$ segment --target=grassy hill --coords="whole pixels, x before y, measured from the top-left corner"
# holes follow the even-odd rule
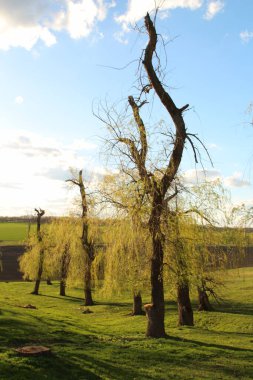
[[[211,313],[203,312],[195,312],[195,327],[177,328],[177,316],[175,302],[168,301],[166,307],[166,323],[167,339],[145,339],[146,317],[130,317],[131,299],[116,299],[110,300],[98,299],[98,303],[89,309],[94,313],[82,314],[82,291],[78,289],[68,289],[68,297],[60,297],[57,282],[52,287],[42,284],[40,297],[29,294],[33,287],[32,283],[0,283],[0,380],[48,379],[53,380],[98,379],[119,380],[136,379],[140,380],[149,379],[163,380],[168,379],[211,379],[239,379],[248,380],[253,378],[253,281],[253,268],[246,268],[229,272],[234,275],[228,277],[223,293],[224,303],[216,306],[216,311]],[[52,348],[52,354],[47,357],[20,357],[12,350],[19,345],[42,344]],[[34,310],[19,307],[30,303],[38,308]],[[145,302],[149,302],[149,297],[144,297]]]

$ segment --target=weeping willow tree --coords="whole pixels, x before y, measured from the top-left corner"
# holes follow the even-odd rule
[[[26,242],[26,246],[27,248],[24,254],[20,257],[19,262],[20,270],[23,274],[23,278],[26,280],[30,280],[35,281],[35,286],[33,294],[38,294],[40,284],[41,280],[46,280],[49,276],[50,271],[46,264],[46,257],[49,253],[49,246],[52,242],[49,242],[47,230],[48,226],[44,225],[43,231],[40,231],[40,239],[38,239],[37,233],[30,233],[30,235]]]
[[[147,266],[150,260],[150,242],[147,221],[147,206],[141,183],[130,181],[128,177],[123,173],[115,175],[106,175],[100,189],[100,193],[104,202],[106,203],[110,210],[111,218],[107,227],[107,232],[103,234],[103,239],[104,243],[107,248],[104,256],[105,278],[103,290],[110,293],[114,292],[118,293],[120,292],[131,291],[133,295],[133,308],[132,315],[139,315],[143,314],[142,305],[142,297],[141,293],[143,289],[147,284],[148,273]],[[135,177],[134,171],[131,178]]]
[[[94,243],[90,233],[90,205],[88,201],[87,189],[85,185],[84,186],[83,173],[81,169],[78,174],[73,172],[73,178],[65,180],[75,186],[79,189],[80,195],[80,203],[82,211],[81,216],[81,232],[80,237],[82,245],[83,251],[83,258],[82,263],[85,265],[83,274],[84,284],[84,301],[86,306],[90,306],[94,304],[92,294],[92,264],[94,260],[95,256]]]
[[[183,194],[176,207],[171,210],[170,216],[174,221],[175,228],[174,229],[175,237],[167,241],[167,248],[166,257],[172,270],[166,272],[166,276],[170,276],[170,282],[176,284],[180,283],[184,285],[184,291],[185,302],[181,302],[183,309],[179,315],[179,324],[188,324],[189,319],[191,322],[191,313],[189,299],[189,286],[198,290],[199,305],[198,310],[213,310],[209,298],[211,296],[218,302],[220,298],[220,289],[224,282],[224,278],[228,275],[227,268],[236,265],[244,251],[245,243],[244,229],[242,228],[241,207],[233,207],[229,193],[225,190],[219,180],[213,182],[206,182],[191,188],[189,192]],[[179,246],[180,251],[173,255],[173,249],[176,250]],[[178,302],[180,310],[180,298],[178,293]]]
[[[159,38],[155,24],[148,13],[144,19],[144,28],[148,41],[140,60],[139,90],[137,96],[128,96],[128,110],[130,109],[133,120],[129,121],[130,117],[126,110],[126,117],[121,117],[113,108],[103,107],[98,116],[107,126],[110,134],[108,141],[112,154],[116,154],[120,161],[120,169],[136,183],[141,183],[144,195],[149,199],[148,226],[149,235],[151,240],[150,278],[151,292],[151,303],[145,305],[148,324],[145,336],[157,338],[166,336],[164,323],[165,309],[163,275],[164,243],[165,239],[162,229],[162,217],[166,198],[168,193],[172,189],[174,180],[178,172],[182,159],[185,146],[188,140],[194,153],[194,158],[197,162],[199,150],[195,148],[195,142],[201,142],[197,136],[187,131],[184,119],[184,113],[189,107],[189,103],[179,108],[171,97],[169,86],[164,84],[165,76],[161,66],[162,61],[157,49]],[[144,123],[141,114],[153,94],[151,101],[156,98],[165,112],[165,118],[170,121],[165,125],[164,131],[160,123],[154,134],[148,122]],[[150,120],[149,111],[146,119]],[[134,171],[135,177],[131,176]]]
[[[60,279],[60,295],[65,297],[66,293],[66,288],[67,282],[69,275],[69,271],[70,265],[72,258],[77,252],[81,250],[81,246],[80,237],[81,226],[80,222],[77,218],[64,217],[53,220],[52,222],[48,227],[47,235],[48,245],[47,250],[48,250],[47,254],[45,258],[45,264],[50,278]]]
[[[147,229],[139,224],[133,223],[132,219],[126,217],[121,219],[112,220],[105,237],[106,247],[104,263],[105,270],[103,291],[107,294],[125,294],[130,291],[133,295],[133,315],[138,315],[143,314],[141,293],[149,284],[149,270],[151,251],[150,240],[148,236]]]

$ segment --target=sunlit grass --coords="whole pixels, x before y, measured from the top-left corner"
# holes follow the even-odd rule
[[[33,283],[0,283],[0,376],[1,380],[18,379],[109,379],[211,379],[253,379],[253,317],[253,268],[234,271],[234,276],[229,278],[223,292],[224,303],[216,306],[216,311],[211,313],[203,312],[195,312],[195,327],[177,328],[176,304],[170,300],[166,305],[166,328],[168,339],[145,339],[146,317],[130,317],[131,298],[105,300],[97,297],[97,304],[91,308],[92,314],[82,314],[82,291],[78,289],[68,289],[69,297],[60,297],[57,282],[52,287],[42,283],[40,296],[34,296],[29,293],[33,287]],[[52,348],[52,355],[47,357],[24,358],[17,355],[13,349],[19,345],[42,344]],[[29,303],[35,305],[37,310],[27,309],[19,307]],[[144,302],[149,301],[148,297],[144,297]]]

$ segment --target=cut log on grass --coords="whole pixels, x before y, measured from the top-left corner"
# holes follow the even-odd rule
[[[22,306],[23,308],[32,309],[37,309],[37,307],[31,304],[27,304],[27,305]]]
[[[81,312],[84,314],[89,314],[94,312],[92,311],[88,308],[86,309],[85,309]]]
[[[32,356],[47,355],[51,353],[51,349],[47,347],[41,346],[25,346],[15,349],[15,350],[19,355],[26,356]]]

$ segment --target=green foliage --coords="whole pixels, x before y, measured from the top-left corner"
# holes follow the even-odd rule
[[[170,379],[183,380],[188,379],[211,380],[215,378],[225,380],[235,380],[239,379],[250,380],[253,376],[252,327],[253,293],[252,281],[253,267],[237,271],[232,271],[224,293],[225,303],[217,306],[217,310],[211,313],[195,312],[195,327],[176,327],[177,315],[176,305],[169,299],[165,308],[170,310],[166,315],[165,323],[169,336],[165,339],[154,340],[145,338],[146,317],[129,317],[128,313],[131,308],[131,298],[99,299],[96,294],[97,305],[89,307],[93,314],[82,314],[82,289],[69,289],[70,296],[66,298],[58,297],[58,282],[51,286],[41,284],[42,297],[36,297],[30,294],[30,283],[0,283],[0,302],[1,306],[0,323],[0,380],[24,380],[43,379],[58,380],[80,379],[121,380],[132,379],[141,380],[146,379],[153,380]],[[52,350],[52,355],[45,357],[21,357],[14,352],[14,348],[30,344],[48,345]],[[37,306],[35,310],[18,307],[29,303]],[[144,301],[149,297],[144,292]]]
[[[104,262],[105,270],[103,291],[107,294],[119,294],[128,290],[135,291],[145,289],[149,280],[150,254],[150,240],[146,228],[140,224],[133,223],[132,219],[124,218],[112,221],[109,227],[107,227],[107,232],[104,236],[104,241],[106,245],[106,250],[104,254]]]
[[[163,226],[165,237],[165,278],[170,285],[172,292],[176,284],[183,283],[187,283],[192,286],[203,288],[217,299],[226,272],[228,267],[236,267],[243,254],[244,248],[246,243],[245,236],[242,226],[242,220],[241,216],[242,212],[240,207],[233,207],[230,197],[218,180],[214,182],[205,182],[200,185],[192,187],[189,192],[185,192],[175,197],[168,205],[165,215]]]
[[[39,241],[36,233],[32,233],[27,240],[26,245],[27,249],[25,253],[21,256],[19,260],[20,270],[23,274],[24,279],[35,280],[37,279],[38,272],[40,259],[43,255],[44,260],[49,253],[48,247],[50,243],[48,239],[48,235],[46,233],[46,228],[41,231],[41,240]],[[43,270],[42,279],[46,279],[48,275],[47,270],[48,269],[46,265],[43,265]]]

